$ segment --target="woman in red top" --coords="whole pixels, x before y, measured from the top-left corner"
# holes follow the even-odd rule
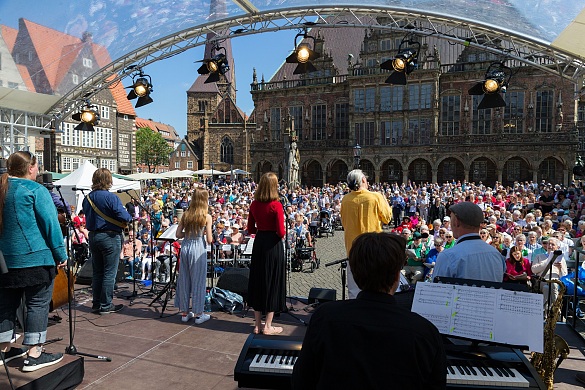
[[[510,283],[527,284],[527,281],[531,279],[532,273],[531,268],[531,264],[527,258],[523,257],[522,252],[522,248],[519,246],[513,246],[510,250],[509,258],[506,261],[506,271],[504,275],[504,282]]]
[[[248,304],[255,309],[255,321],[254,334],[262,333],[266,335],[274,335],[282,332],[282,327],[272,326],[274,312],[284,310],[286,306],[285,302],[286,296],[285,284],[286,266],[283,243],[282,239],[285,235],[284,216],[283,206],[279,201],[278,180],[275,174],[267,171],[261,178],[254,196],[254,200],[250,206],[248,225],[248,232],[252,234],[256,233],[251,259],[248,289]],[[262,327],[261,318],[264,313],[266,317],[265,326]]]

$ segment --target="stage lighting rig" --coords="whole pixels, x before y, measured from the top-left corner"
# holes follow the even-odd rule
[[[408,40],[404,39],[399,46],[398,53],[395,58],[384,62],[380,65],[380,68],[386,70],[395,70],[385,81],[385,83],[399,85],[406,85],[407,81],[406,75],[408,75],[418,67],[418,59],[421,45],[419,41]]]
[[[506,105],[505,101],[500,93],[505,93],[509,84],[512,74],[511,69],[500,62],[494,62],[487,68],[483,82],[478,83],[468,90],[468,95],[485,95],[478,106],[478,109],[505,107]]]
[[[295,47],[294,51],[286,59],[286,63],[296,63],[298,64],[293,73],[294,74],[303,74],[317,71],[317,68],[312,63],[312,61],[320,57],[320,54],[312,50],[308,42],[301,42],[297,47],[297,40],[300,36],[304,39],[311,39],[313,42],[313,49],[315,46],[315,38],[309,35],[308,35],[306,31],[296,35],[294,43]]]
[[[202,75],[209,74],[208,78],[206,79],[205,83],[211,83],[219,81],[220,77],[219,76],[224,74],[230,70],[226,53],[226,48],[216,45],[211,50],[211,58],[198,61],[196,62],[203,62],[202,66],[198,69],[198,73]],[[224,51],[222,53],[218,51]]]
[[[88,131],[95,131],[94,127],[100,119],[98,106],[90,104],[89,100],[85,100],[83,105],[80,111],[72,115],[71,118],[76,121],[81,121],[78,125],[74,127],[75,130]]]
[[[153,87],[151,79],[149,75],[143,73],[142,69],[137,68],[136,73],[132,77],[133,81],[133,85],[129,87],[125,87],[131,89],[127,96],[127,100],[132,100],[138,98],[137,102],[135,106],[137,108],[154,102],[150,95],[153,90]]]

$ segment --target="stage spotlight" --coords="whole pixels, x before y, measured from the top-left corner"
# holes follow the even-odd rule
[[[127,96],[127,100],[132,100],[138,98],[138,100],[135,106],[137,108],[149,104],[153,102],[153,100],[150,96],[150,94],[153,90],[153,88],[150,76],[143,73],[141,69],[138,69],[137,73],[133,77],[133,85],[125,88],[130,88],[131,90]]]
[[[399,85],[406,85],[407,81],[406,75],[407,75],[417,68],[418,64],[418,58],[420,50],[420,43],[416,41],[404,40],[399,45],[398,53],[394,59],[388,60],[380,65],[380,69],[393,70],[393,72],[385,81],[385,83]]]
[[[219,46],[214,46],[211,51],[212,58],[200,60],[196,62],[203,62],[202,66],[198,69],[198,73],[202,75],[209,74],[208,78],[206,79],[205,83],[209,83],[218,82],[220,78],[220,75],[223,75],[230,70],[226,54],[226,49]],[[223,53],[213,54],[220,50],[223,50]]]
[[[81,121],[78,125],[74,127],[75,130],[88,131],[94,131],[94,127],[100,119],[98,107],[94,105],[91,105],[89,101],[86,101],[80,112],[74,114],[70,117],[76,121]]]
[[[317,68],[310,62],[320,57],[320,54],[310,49],[309,43],[303,42],[297,45],[297,38],[299,37],[311,39],[313,40],[313,48],[315,45],[315,38],[311,36],[307,35],[307,32],[296,34],[295,39],[295,49],[286,59],[286,63],[296,63],[298,64],[293,73],[294,74],[301,74],[313,72],[317,71]]]
[[[469,95],[485,95],[478,106],[478,109],[502,107],[506,106],[505,100],[503,98],[500,93],[505,93],[512,75],[511,69],[500,62],[493,62],[487,69],[483,82],[478,83],[468,90]]]

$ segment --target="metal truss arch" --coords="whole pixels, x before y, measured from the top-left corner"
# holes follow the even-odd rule
[[[133,65],[144,68],[150,64],[176,55],[206,43],[208,33],[215,34],[213,41],[220,41],[231,38],[267,32],[296,29],[353,27],[357,28],[384,29],[422,36],[434,36],[458,44],[475,47],[495,54],[512,66],[525,65],[535,67],[570,80],[579,84],[585,70],[584,59],[571,53],[554,48],[548,43],[529,36],[504,30],[499,27],[471,20],[467,20],[437,13],[431,13],[398,7],[361,7],[344,5],[336,6],[331,5],[311,8],[287,8],[263,12],[254,12],[215,21],[189,28],[152,42],[137,49],[112,62],[95,73],[64,96],[46,112],[64,117],[68,115],[85,99],[129,76],[134,70],[129,66]]]

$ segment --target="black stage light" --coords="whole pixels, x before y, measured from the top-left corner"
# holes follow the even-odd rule
[[[74,114],[70,117],[76,121],[81,121],[78,125],[74,127],[75,130],[88,131],[95,131],[94,127],[100,119],[98,108],[96,105],[91,105],[89,101],[86,101],[80,112]]]
[[[204,59],[196,62],[204,62],[198,70],[198,73],[202,75],[209,74],[208,78],[206,79],[205,83],[209,83],[218,82],[220,78],[220,75],[223,75],[230,70],[226,54],[226,49],[220,46],[216,46],[212,48],[211,53],[212,57],[208,59]],[[213,54],[220,50],[223,50],[223,53]]]
[[[385,81],[385,83],[399,85],[406,85],[407,81],[406,75],[408,75],[418,67],[418,58],[420,50],[420,42],[408,40],[403,40],[400,44],[397,54],[394,59],[388,60],[379,65],[381,69],[389,70],[393,70],[393,72]]]
[[[138,98],[137,102],[135,106],[137,108],[154,102],[150,95],[153,90],[153,87],[150,76],[143,73],[141,69],[138,69],[137,73],[133,77],[133,85],[129,87],[125,87],[131,89],[127,97],[128,100],[132,100]]]
[[[317,71],[317,68],[310,62],[320,57],[320,54],[312,50],[307,42],[301,42],[297,47],[297,38],[299,37],[311,39],[313,40],[313,48],[315,45],[315,38],[311,36],[307,35],[307,32],[296,34],[295,39],[295,49],[286,59],[286,63],[296,63],[298,64],[293,73],[294,74],[300,74],[309,73]]]
[[[500,62],[493,62],[488,68],[485,74],[484,81],[476,84],[468,90],[468,95],[485,95],[478,106],[478,109],[505,107],[506,105],[505,101],[500,93],[505,93],[512,75],[511,69]]]

